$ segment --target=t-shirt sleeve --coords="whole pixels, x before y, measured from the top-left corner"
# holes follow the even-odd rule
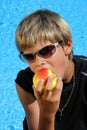
[[[76,74],[76,78],[78,83],[77,84],[80,84],[81,88],[82,88],[81,93],[83,93],[84,101],[86,104],[87,106],[87,57],[85,56],[74,56],[74,59],[73,59],[75,63],[76,68],[75,66],[76,70],[75,68]],[[81,83],[79,83],[79,82],[80,82]]]
[[[34,96],[34,93],[32,88],[32,84],[33,84],[32,80],[34,73],[29,69],[31,68],[27,68],[24,70],[22,70],[18,73],[16,78],[15,81],[18,85],[26,91],[29,92]]]

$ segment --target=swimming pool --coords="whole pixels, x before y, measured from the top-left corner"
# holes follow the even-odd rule
[[[15,46],[15,31],[18,24],[23,17],[29,13],[36,10],[36,9],[45,8],[50,9],[59,13],[67,21],[71,28],[73,39],[73,49],[75,54],[87,55],[87,42],[86,44],[87,38],[87,0],[65,0],[62,2],[59,0],[56,1],[50,0],[50,4],[48,0],[36,0],[38,1],[30,0],[0,0],[0,89],[1,87],[0,96],[0,130],[22,130],[22,121],[25,114],[21,105],[18,98],[15,88],[15,83],[14,81],[18,71],[21,69],[25,68],[27,65],[23,63],[22,63],[18,57],[18,52]]]

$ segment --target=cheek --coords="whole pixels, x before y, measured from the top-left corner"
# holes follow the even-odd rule
[[[56,66],[60,66],[61,67],[65,65],[66,59],[64,52],[62,48],[58,49],[54,55],[53,59],[54,57],[54,63],[58,65]]]
[[[54,68],[54,72],[59,76],[63,77],[65,71],[66,63],[66,59],[65,55],[63,51],[60,51],[56,53],[54,58],[52,59],[53,61]]]

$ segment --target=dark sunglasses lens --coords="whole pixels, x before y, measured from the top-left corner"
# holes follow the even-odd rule
[[[48,58],[54,54],[56,50],[56,47],[54,45],[50,45],[50,46],[45,47],[41,50],[39,51],[39,55],[44,58]]]
[[[24,62],[27,61],[31,63],[35,60],[36,54],[43,58],[48,58],[52,56],[55,52],[56,51],[56,47],[53,45],[49,45],[45,47],[39,51],[35,54],[21,54],[20,57]]]
[[[27,62],[31,62],[36,58],[31,54],[24,54],[23,56],[25,60],[29,61]]]

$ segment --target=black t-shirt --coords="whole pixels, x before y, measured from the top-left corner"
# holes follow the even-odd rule
[[[74,55],[73,60],[75,64],[75,84],[73,92],[69,101],[67,105],[66,106],[63,111],[63,115],[60,120],[60,111],[58,110],[55,117],[55,130],[87,130],[87,57],[79,56],[75,56]],[[34,96],[33,90],[32,87],[32,79],[34,74],[29,67],[24,70],[22,70],[19,72],[15,81],[18,84],[26,91],[30,93]],[[72,90],[73,82],[73,77],[69,83],[64,83],[63,88],[61,99],[60,105],[60,109],[62,109],[65,105],[67,101],[67,99],[69,99],[70,94]]]

